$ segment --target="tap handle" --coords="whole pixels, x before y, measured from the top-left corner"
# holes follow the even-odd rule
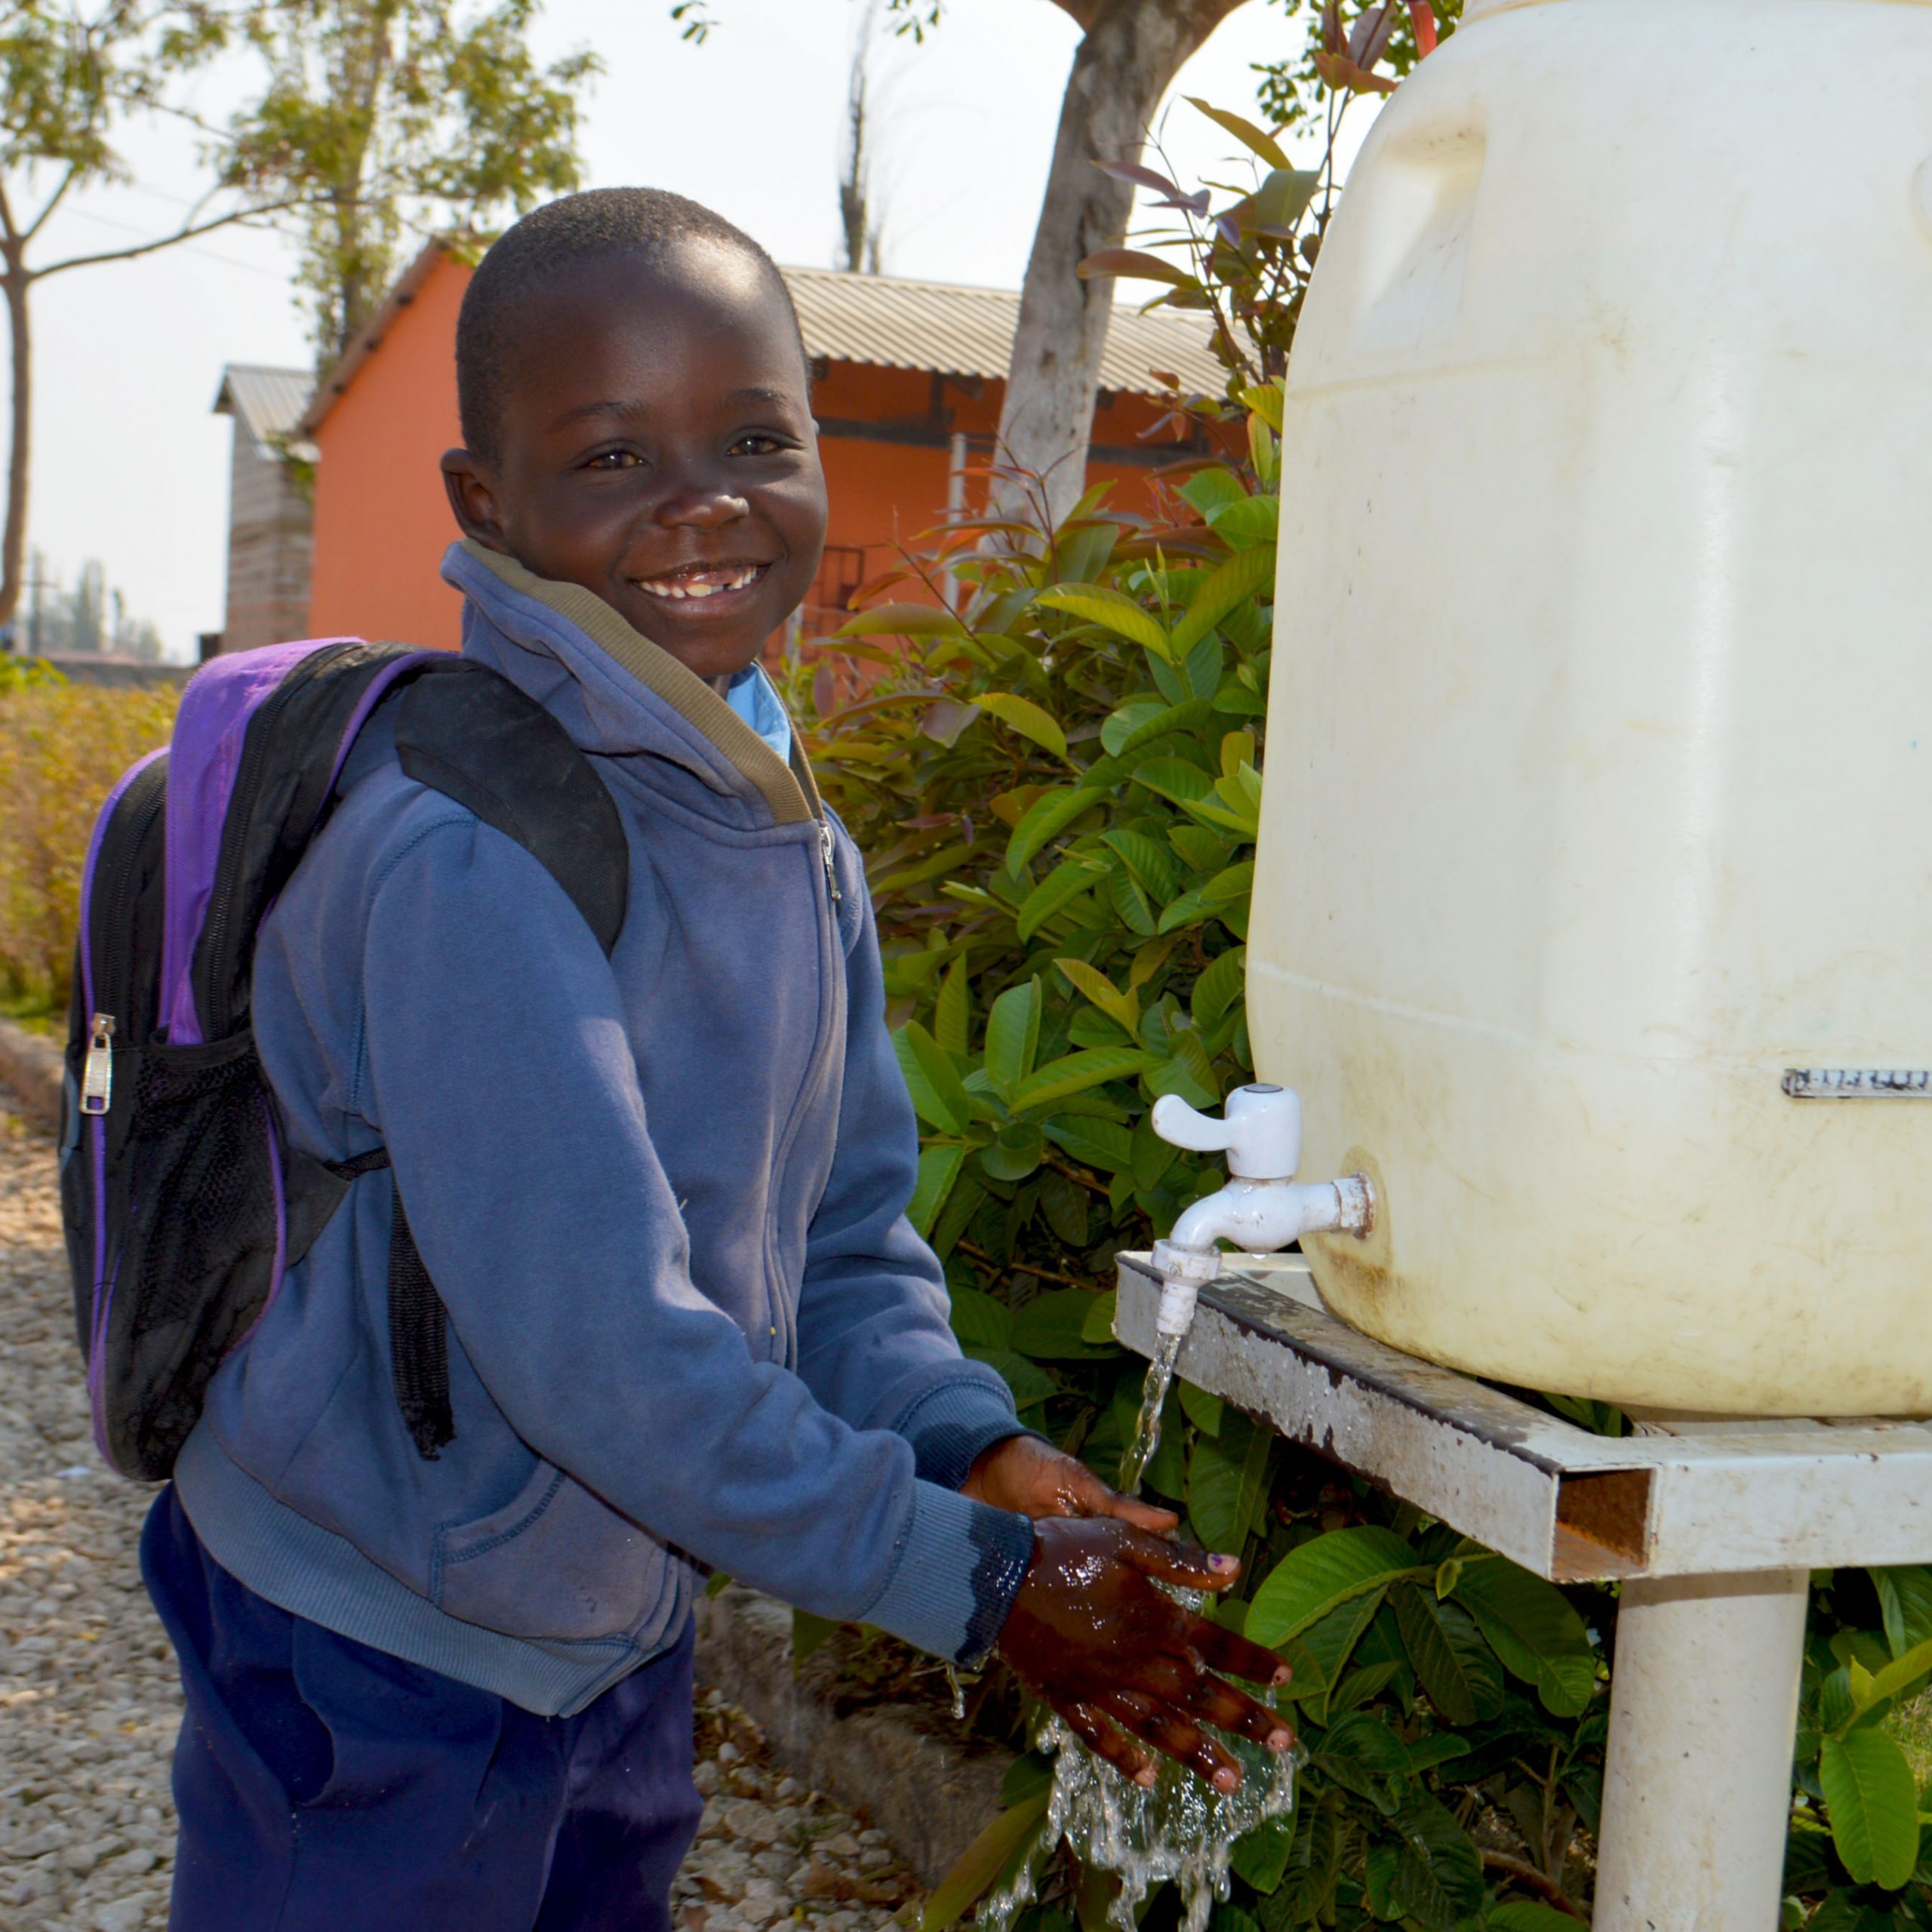
[[[1175,1094],[1167,1094],[1155,1100],[1151,1115],[1155,1134],[1171,1144],[1194,1151],[1221,1151],[1227,1149],[1237,1130],[1237,1121],[1225,1118],[1218,1120],[1198,1111]]]
[[[1237,1090],[1227,1098],[1222,1120],[1201,1113],[1176,1095],[1164,1095],[1155,1102],[1151,1118],[1155,1132],[1172,1144],[1200,1152],[1226,1152],[1229,1173],[1238,1177],[1257,1180],[1291,1180],[1299,1166],[1301,1137],[1301,1103],[1292,1089],[1257,1083]]]

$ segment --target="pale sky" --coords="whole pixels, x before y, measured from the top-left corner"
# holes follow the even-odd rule
[[[222,625],[230,425],[209,412],[226,362],[303,366],[310,361],[288,248],[273,235],[232,229],[135,263],[88,269],[48,281],[35,294],[35,440],[30,538],[68,582],[85,558],[100,557],[134,614],[155,621],[174,657],[191,656],[195,634]],[[594,46],[608,69],[588,93],[583,144],[589,186],[646,183],[685,192],[720,210],[789,265],[831,266],[837,248],[836,180],[849,56],[859,0],[714,0],[723,23],[702,48],[681,43],[663,0],[552,0],[538,32],[546,51]],[[1024,271],[1075,28],[1051,0],[952,0],[944,24],[923,49],[882,42],[877,141],[889,273],[1014,288]],[[193,155],[183,143],[148,134],[128,143],[140,185],[94,192],[57,214],[48,238],[62,255],[116,245],[168,226],[197,187]],[[1303,29],[1260,0],[1247,0],[1182,75],[1177,91],[1253,113],[1252,63],[1285,53]],[[1217,167],[1235,144],[1183,103],[1166,119],[1167,143],[1184,187]],[[208,82],[205,106],[221,100],[219,78]]]

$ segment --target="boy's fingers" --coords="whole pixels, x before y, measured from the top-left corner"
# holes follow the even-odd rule
[[[1143,1658],[1121,1688],[1124,1693],[1171,1706],[1217,1727],[1271,1749],[1284,1749],[1293,1742],[1293,1734],[1285,1718],[1220,1678],[1206,1673],[1192,1657],[1156,1655]]]
[[[1137,1530],[1122,1539],[1119,1552],[1122,1560],[1151,1578],[1186,1587],[1215,1592],[1227,1589],[1239,1576],[1241,1567],[1238,1558],[1185,1547]]]
[[[1139,1738],[1225,1792],[1238,1789],[1242,1777],[1238,1762],[1193,1720],[1151,1699],[1130,1692],[1121,1692],[1098,1700],[1099,1706]]]
[[[1289,1681],[1293,1674],[1289,1666],[1275,1653],[1231,1630],[1201,1619],[1191,1634],[1190,1643],[1208,1669],[1268,1686],[1279,1686]]]
[[[1088,1748],[1131,1781],[1149,1786],[1154,1781],[1154,1767],[1149,1755],[1092,1705],[1078,1703],[1052,1705],[1054,1710]]]
[[[1068,1499],[1075,1513],[1088,1516],[1113,1518],[1159,1535],[1177,1527],[1179,1517],[1174,1512],[1122,1494],[1083,1465],[1075,1465],[1078,1472],[1070,1481]]]
[[[1285,1750],[1293,1742],[1293,1733],[1285,1718],[1217,1677],[1204,1677],[1186,1694],[1175,1700],[1191,1713],[1222,1730],[1236,1734],[1271,1750]]]
[[[1176,1512],[1152,1505],[1100,1485],[1099,1493],[1086,1512],[1091,1515],[1110,1517],[1158,1536],[1170,1533],[1178,1526],[1179,1518]]]

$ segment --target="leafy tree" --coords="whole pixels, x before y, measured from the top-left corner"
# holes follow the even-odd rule
[[[598,70],[587,53],[540,68],[526,45],[536,0],[504,0],[462,20],[423,0],[103,0],[68,7],[48,0],[12,0],[0,32],[0,282],[10,331],[11,422],[4,528],[0,529],[0,625],[14,619],[23,587],[32,426],[31,291],[49,275],[143,256],[238,222],[290,222],[303,245],[302,279],[314,299],[318,355],[331,360],[380,297],[405,233],[449,224],[473,226],[577,183],[573,89]],[[145,119],[185,125],[202,137],[210,186],[174,227],[125,245],[45,259],[48,223],[75,189],[130,178],[118,144],[130,124]],[[235,47],[254,51],[269,69],[266,88],[230,125],[211,125],[195,114],[186,84],[219,54]]]
[[[23,586],[32,432],[32,290],[48,276],[108,262],[128,260],[187,241],[261,211],[253,196],[215,194],[192,208],[174,227],[126,245],[47,258],[47,225],[75,189],[128,179],[128,169],[115,144],[130,122],[183,112],[183,83],[229,42],[231,17],[193,0],[97,0],[97,4],[64,6],[48,0],[13,0],[0,29],[0,96],[4,96],[4,124],[0,125],[0,279],[10,334],[11,419],[4,528],[0,532],[0,625],[14,618]]]
[[[579,186],[577,91],[601,68],[595,55],[581,50],[545,67],[527,44],[537,0],[503,0],[460,16],[433,0],[263,0],[247,17],[246,35],[269,66],[269,86],[228,128],[221,178],[228,187],[279,206],[301,246],[300,281],[312,300],[313,339],[324,366],[339,355],[393,280],[405,238],[441,228],[480,230],[505,210],[525,211],[546,197]]]

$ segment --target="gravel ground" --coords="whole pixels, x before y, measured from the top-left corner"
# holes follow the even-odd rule
[[[92,1444],[73,1342],[49,1142],[25,1130],[0,1088],[0,1929],[24,1932],[162,1932],[175,1829],[167,1770],[180,1705],[171,1655],[138,1580],[134,1552],[151,1490],[107,1475]],[[894,1919],[913,1922],[921,1902],[916,1882],[868,1822],[801,1786],[771,1760],[755,1725],[713,1689],[700,1694],[698,1783],[707,1800],[699,1838],[676,1884],[674,1914],[686,1932],[744,1932],[795,1919],[826,1932],[880,1932]]]

